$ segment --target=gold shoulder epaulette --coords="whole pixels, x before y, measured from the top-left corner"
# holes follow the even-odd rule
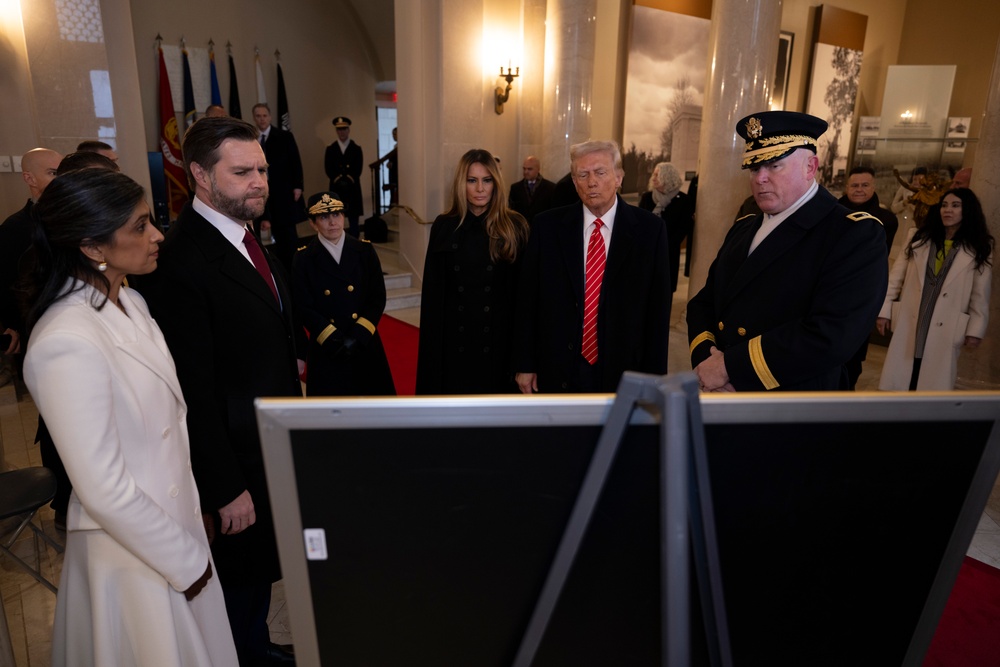
[[[858,212],[848,213],[847,218],[855,222],[860,221],[864,219],[873,219],[882,224],[881,220],[875,216],[869,213],[862,211],[856,211]]]
[[[745,219],[750,218],[755,216],[757,214],[752,213],[740,217],[734,222],[738,222]]]
[[[360,239],[364,242],[367,243],[371,243],[371,241],[367,239]]]
[[[301,251],[307,248],[308,247],[307,245],[303,245],[297,249],[297,251]]]

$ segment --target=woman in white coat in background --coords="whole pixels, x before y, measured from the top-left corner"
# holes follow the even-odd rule
[[[121,173],[86,168],[57,177],[35,206],[39,221],[35,239],[36,265],[32,278],[24,377],[32,396],[49,429],[73,485],[67,516],[67,543],[56,608],[52,648],[52,665],[236,666],[237,660],[219,580],[215,577],[190,461],[185,404],[172,360],[161,333],[139,294],[122,285],[126,276],[152,272],[162,235],[153,223],[142,187]]]
[[[994,240],[987,228],[981,204],[973,192],[966,188],[956,188],[945,193],[940,203],[931,208],[922,228],[909,230],[905,244],[891,267],[887,295],[876,323],[879,333],[885,336],[891,325],[892,336],[878,387],[883,390],[953,390],[955,385],[958,357],[962,346],[977,348],[987,329],[992,276],[991,267]]]

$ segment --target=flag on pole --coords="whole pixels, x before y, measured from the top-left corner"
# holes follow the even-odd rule
[[[221,106],[222,102],[221,97],[221,93],[218,80],[214,53],[214,49],[210,47],[209,53],[210,63],[210,76],[211,98],[211,104]]]
[[[277,102],[277,111],[281,128],[290,132],[290,117],[284,83],[283,75],[280,61],[277,65],[278,97]]]
[[[236,72],[234,61],[230,52],[228,58],[230,79],[229,102],[229,113],[232,117],[241,119],[242,117]]]
[[[183,78],[183,93],[184,99],[185,129],[191,126],[196,119],[196,112],[194,100],[193,86],[191,76],[188,53],[186,48],[182,48]]]
[[[257,95],[257,103],[267,104],[267,102],[263,74],[259,58],[259,54],[255,54],[256,81]]]
[[[162,153],[166,183],[167,201],[170,219],[176,219],[189,197],[186,175],[183,164],[178,124],[173,105],[172,95],[162,48],[158,48],[159,54],[160,149]]]

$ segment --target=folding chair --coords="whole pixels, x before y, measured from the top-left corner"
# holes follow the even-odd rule
[[[55,475],[46,467],[30,467],[0,473],[0,522],[6,523],[8,519],[16,519],[18,525],[11,531],[0,532],[0,537],[9,535],[0,548],[40,583],[56,594],[57,588],[42,575],[40,569],[40,555],[38,536],[58,552],[63,552],[64,547],[45,534],[33,520],[38,510],[54,497],[57,485]],[[26,527],[33,531],[35,558],[35,568],[31,566],[10,550]]]

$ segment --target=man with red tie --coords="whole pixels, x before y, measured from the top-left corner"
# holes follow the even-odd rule
[[[183,144],[184,163],[194,196],[172,226],[160,247],[159,268],[139,285],[171,351],[188,408],[187,418],[193,471],[241,665],[294,662],[292,653],[270,642],[267,621],[272,586],[281,576],[253,400],[257,397],[301,396],[288,286],[281,265],[262,249],[250,223],[262,215],[268,195],[267,163],[254,126],[233,117],[213,117],[197,120],[186,133]]]
[[[624,370],[663,374],[667,372],[671,290],[666,226],[662,218],[627,203],[616,194],[623,177],[620,148],[615,142],[591,141],[570,147],[572,181],[582,202],[544,212],[535,219],[522,265],[515,326],[514,367],[521,392],[614,392]]]

